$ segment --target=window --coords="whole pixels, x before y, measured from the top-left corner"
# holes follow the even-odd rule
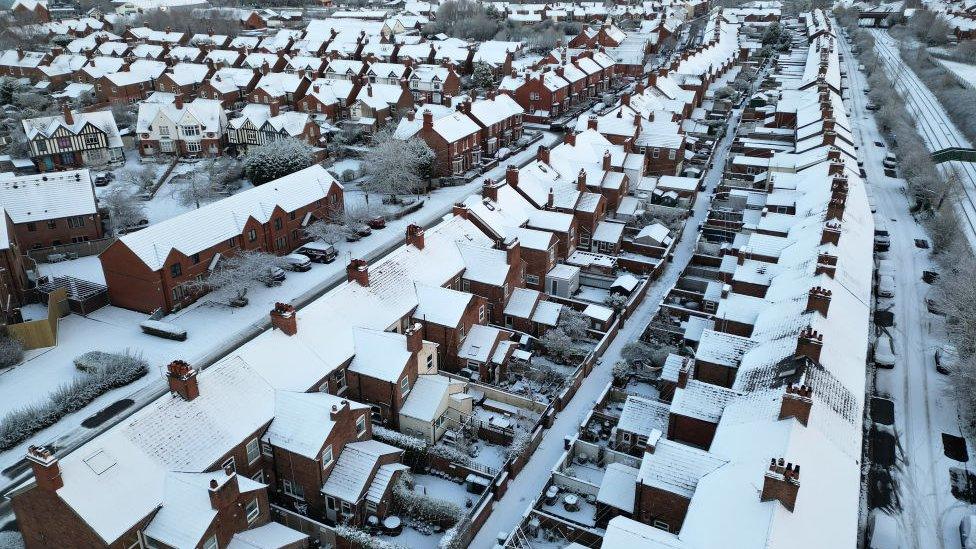
[[[91,147],[98,146],[99,142],[98,135],[91,134],[93,135],[85,135],[85,145]]]
[[[251,479],[255,481],[260,483],[264,483],[264,472],[263,470],[259,470],[258,472],[251,476]]]
[[[184,285],[178,285],[173,288],[171,292],[175,302],[179,302],[186,298],[188,293]]]
[[[467,279],[462,279],[462,291],[469,292],[470,292],[470,281]]]
[[[257,438],[255,438],[246,443],[246,454],[248,465],[252,464],[260,457],[259,442]]]
[[[71,144],[70,142],[70,138],[62,137],[58,138],[57,139],[57,144],[60,149],[70,148]]]
[[[228,245],[233,248],[239,247],[238,246],[238,237],[231,237],[228,241]]]
[[[200,136],[200,127],[196,125],[192,125],[190,126],[183,126],[182,129],[184,136]]]
[[[485,320],[485,306],[481,305],[478,312],[479,322],[484,322]]]
[[[168,138],[170,134],[170,128],[167,126],[161,126],[157,129],[159,129],[159,133],[161,137],[166,137]]]
[[[291,220],[295,220],[296,218],[296,211],[295,213],[294,211],[289,213],[289,219]]]
[[[538,276],[534,275],[526,274],[525,277],[525,281],[527,284],[538,285],[540,280]]]
[[[660,149],[656,147],[652,149],[652,158],[659,158],[660,153]]]
[[[56,220],[52,219],[47,221],[47,225],[48,229],[55,229],[57,226]]]
[[[336,510],[337,507],[335,498],[331,496],[327,496],[326,505],[327,503],[327,508],[331,510]]]
[[[622,432],[621,437],[622,441],[626,443],[630,443],[631,441],[631,434],[627,432]]]
[[[67,223],[69,228],[77,228],[84,227],[85,223],[84,216],[75,216],[67,218]]]
[[[248,502],[245,508],[247,523],[250,524],[254,522],[260,514],[260,510],[259,503],[257,497]]]
[[[171,276],[174,278],[179,277],[182,273],[182,268],[180,263],[175,263],[170,266]]]
[[[275,248],[278,250],[285,250],[287,247],[287,236],[280,236],[275,239]]]
[[[251,242],[255,242],[257,239],[256,229],[250,229],[247,234],[248,234],[248,241]]]
[[[676,149],[669,149],[668,156],[668,157],[670,160],[674,160],[676,157],[676,153],[677,153]]]
[[[44,141],[39,140],[35,142],[37,151],[40,153],[43,153],[47,151],[46,141]]]
[[[357,436],[366,433],[366,415],[360,415],[356,422]]]
[[[540,94],[537,92],[530,92],[529,96],[530,100],[535,101],[541,100],[540,99]]]
[[[409,377],[404,377],[400,383],[401,395],[405,396],[409,393],[410,389],[410,384]]]
[[[28,232],[35,232],[36,230],[36,225],[34,222],[30,222],[27,224],[27,228]]]
[[[262,454],[269,457],[273,457],[273,448],[269,441],[261,441],[261,448]]]
[[[323,469],[332,464],[333,460],[333,450],[332,445],[328,445],[323,451],[321,455],[321,461]]]
[[[194,253],[191,257],[191,261],[194,265],[199,263],[200,261],[200,254],[198,253]]]
[[[433,370],[434,366],[434,354],[430,352],[427,356],[426,361],[426,367],[428,371]]]
[[[276,230],[281,230],[283,225],[282,219],[280,217],[276,217],[274,221],[274,226]]]
[[[222,469],[227,470],[229,469],[236,472],[236,462],[235,457],[231,456],[221,464]]]
[[[193,153],[200,152],[201,148],[199,142],[188,142],[190,141],[186,142],[186,148],[187,152]]]
[[[333,379],[335,382],[337,388],[337,392],[340,392],[346,389],[347,385],[346,378],[346,372],[344,369],[340,369],[333,373]]]
[[[287,479],[282,479],[282,492],[289,496],[297,499],[304,500],[304,490],[302,486],[298,485]]]
[[[503,290],[504,296],[506,299],[509,297],[509,287],[508,283],[505,283],[503,286]]]
[[[343,515],[351,515],[352,513],[352,507],[349,503],[345,501],[341,501],[341,511]]]
[[[215,533],[203,543],[202,549],[219,549],[217,538]]]

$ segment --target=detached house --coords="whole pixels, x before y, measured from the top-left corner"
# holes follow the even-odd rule
[[[277,102],[270,105],[250,104],[241,109],[241,116],[230,121],[228,128],[228,143],[236,148],[238,153],[247,151],[248,147],[265,145],[284,138],[294,138],[299,139],[314,147],[321,146],[321,130],[308,113],[290,111],[280,112]]]
[[[316,165],[150,226],[143,230],[123,236],[100,255],[111,302],[118,306],[149,313],[159,308],[168,312],[192,303],[198,296],[189,290],[186,284],[208,275],[225,254],[234,254],[238,249],[262,250],[281,255],[289,253],[306,241],[302,228],[317,219],[327,219],[344,207],[342,186],[321,166]]]
[[[15,237],[20,249],[26,251],[31,249],[99,239],[103,234],[100,214],[98,213],[93,184],[88,169],[34,175],[0,178],[0,203],[11,225],[8,234]]]
[[[173,154],[181,156],[215,156],[221,154],[225,130],[227,126],[226,113],[218,100],[198,98],[185,104],[181,96],[158,92],[140,104],[137,121],[137,135],[139,152],[143,156],[154,156],[158,154]]]
[[[30,147],[30,156],[38,170],[43,172],[88,166],[96,167],[111,163],[124,161],[123,144],[112,111],[101,111],[86,113],[74,112],[65,106],[61,115],[22,120],[22,124]]]

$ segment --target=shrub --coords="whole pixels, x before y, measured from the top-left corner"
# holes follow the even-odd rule
[[[16,365],[23,360],[24,352],[23,346],[21,342],[15,338],[4,336],[0,336],[0,368],[4,368]]]
[[[7,450],[18,444],[37,432],[53,424],[63,417],[81,409],[99,396],[113,389],[124,386],[148,373],[148,363],[138,355],[133,355],[127,352],[112,355],[112,359],[106,361],[93,370],[89,370],[79,377],[56,388],[49,396],[47,402],[37,405],[28,405],[8,412],[0,421],[0,450]]]
[[[358,528],[341,524],[334,527],[334,529],[337,535],[351,542],[355,546],[361,547],[363,549],[407,549],[404,546],[391,542],[377,538],[365,531]]]
[[[19,532],[13,531],[8,531],[6,532],[0,532],[0,549],[25,549],[25,544],[23,536]]]
[[[404,473],[394,487],[393,493],[395,502],[399,508],[401,513],[407,516],[426,523],[450,527],[459,522],[465,513],[460,506],[453,502],[420,493],[411,488],[412,482],[408,473]]]

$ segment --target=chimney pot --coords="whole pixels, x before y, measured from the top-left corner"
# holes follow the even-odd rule
[[[294,336],[297,332],[297,313],[295,308],[289,304],[277,302],[270,314],[273,329],[279,329],[288,336]]]
[[[784,459],[771,460],[770,469],[765,473],[761,498],[761,502],[777,500],[789,511],[793,512],[800,487],[799,474],[799,466],[795,466],[791,463],[783,464]]]
[[[199,396],[199,389],[196,370],[191,367],[187,362],[180,360],[176,360],[167,365],[167,375],[170,391],[177,394],[186,401],[191,401]]]
[[[507,184],[513,187],[517,187],[519,179],[519,169],[514,165],[509,165],[506,169],[506,180]]]
[[[548,164],[550,159],[548,147],[544,146],[545,145],[540,145],[537,152],[537,160],[543,163]]]
[[[424,247],[424,230],[421,226],[414,224],[410,224],[406,229],[406,245],[413,245],[418,249],[422,250]]]
[[[64,483],[61,474],[58,460],[49,449],[43,446],[29,445],[26,458],[30,465],[38,487],[43,490],[54,492],[63,487]]]
[[[350,282],[358,282],[361,286],[368,287],[369,285],[369,278],[368,265],[366,261],[362,259],[352,259],[347,266],[347,280]]]

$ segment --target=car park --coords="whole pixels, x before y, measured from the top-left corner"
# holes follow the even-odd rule
[[[311,268],[311,261],[309,257],[305,255],[297,253],[293,253],[282,257],[287,269],[297,272],[308,272]]]

